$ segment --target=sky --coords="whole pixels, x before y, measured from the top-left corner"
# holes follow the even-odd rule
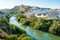
[[[60,0],[0,0],[0,9],[10,8],[8,9],[10,9],[14,7],[15,6],[24,4],[22,5],[25,5],[36,6],[40,7],[49,8],[57,9],[56,8],[60,9]]]

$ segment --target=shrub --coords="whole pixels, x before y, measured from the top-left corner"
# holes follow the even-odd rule
[[[20,40],[33,40],[33,39],[27,36],[25,37],[24,37]]]
[[[34,40],[30,37],[26,36],[26,34],[22,34],[18,39],[19,40]]]
[[[33,28],[35,26],[36,22],[31,22],[29,26]]]
[[[29,26],[30,22],[31,21],[27,18],[21,18],[20,22],[24,25]]]
[[[15,35],[11,35],[7,37],[6,40],[17,40],[17,36]]]
[[[24,30],[20,29],[14,25],[12,24],[10,24],[11,32],[13,34],[22,35],[20,34],[26,33]]]
[[[59,21],[54,20],[53,23],[49,29],[49,32],[54,34],[58,34],[58,36],[60,32],[60,28]]]

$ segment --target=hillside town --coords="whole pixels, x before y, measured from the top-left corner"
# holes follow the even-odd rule
[[[28,17],[34,16],[38,17],[49,18],[60,18],[60,9],[56,9],[44,8],[34,7],[30,7],[30,10],[24,13],[23,15],[27,16]],[[26,6],[22,5],[24,6],[21,7],[25,8]],[[27,8],[28,7],[29,7],[28,5]],[[21,8],[20,7],[20,9],[21,9]]]
[[[33,16],[37,17],[50,18],[60,18],[60,9],[55,9],[47,8],[43,8],[32,6],[21,5],[19,6],[15,6],[14,8],[10,9],[6,9],[0,10],[1,12],[6,13],[9,14],[10,12],[14,12],[18,11],[21,12],[22,10],[23,15],[27,16],[29,18]],[[3,15],[7,15],[6,14],[2,14],[2,15],[1,14],[0,12],[0,16],[1,16]],[[25,10],[26,9],[28,10]]]

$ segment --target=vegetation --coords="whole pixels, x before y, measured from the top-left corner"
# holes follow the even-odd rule
[[[33,40],[33,39],[27,36],[26,36],[21,39],[22,40]]]
[[[29,9],[30,11],[30,6],[25,7],[21,6],[20,8],[19,6],[19,12],[23,14],[24,12],[28,12]]]
[[[25,17],[23,18],[19,16],[18,17],[20,18],[16,20],[18,21],[19,20],[21,24],[22,22],[22,25],[29,26],[35,29],[44,31],[52,33],[58,35],[60,35],[59,32],[60,34],[60,22],[59,24],[60,20],[60,19],[56,19],[44,18],[38,18],[34,17],[30,18]],[[23,14],[22,16],[24,16]]]
[[[20,40],[33,40],[31,37],[27,36],[25,35],[27,34],[23,34],[17,39]]]
[[[18,37],[17,35],[10,35],[5,39],[8,40],[33,40],[31,37],[27,36],[25,35],[27,34],[22,34],[22,35]]]
[[[4,17],[0,17],[0,29],[1,29],[6,32],[10,34],[10,27],[8,22],[8,18]]]
[[[8,21],[9,21],[7,17],[0,17],[0,38],[4,39],[3,38],[5,39],[10,33],[10,27]]]
[[[16,27],[15,25],[11,24],[10,23],[11,33],[12,34],[14,34],[19,36],[19,35],[27,33],[25,31]]]
[[[27,26],[28,26],[37,30],[39,30],[51,33],[57,35],[59,35],[60,37],[60,22],[59,24],[60,20],[60,19],[56,19],[44,18],[39,18],[32,16],[34,17],[28,18],[26,16],[22,15],[22,13],[27,12],[29,9],[30,11],[29,7],[25,8],[22,8],[16,17],[16,20],[22,24],[22,25]],[[9,24],[9,17],[14,15],[18,13],[16,12],[12,12],[8,15],[10,16],[2,17],[0,17],[0,38],[2,38],[3,40],[3,38],[7,40],[34,40],[32,38],[25,34],[27,33],[23,30],[18,28],[14,25],[13,24]]]
[[[18,40],[18,38],[24,34],[25,34],[27,33],[23,30],[18,28],[14,25],[13,24],[9,24],[9,18],[7,17],[0,17],[0,39],[13,40]],[[20,40],[27,39],[29,40],[30,38],[30,37],[26,35],[27,37],[25,39],[25,37]],[[21,16],[22,18],[24,17],[22,16]]]
[[[7,37],[6,40],[17,40],[17,36],[15,35],[11,35]]]
[[[60,34],[60,24],[58,20],[54,20],[53,23],[49,29],[49,32],[55,34],[60,35],[59,32]]]
[[[0,39],[5,39],[8,35],[6,32],[1,29],[0,30]]]

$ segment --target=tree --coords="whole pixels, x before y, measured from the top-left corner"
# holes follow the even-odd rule
[[[54,20],[53,23],[49,29],[49,32],[54,34],[58,34],[58,36],[60,32],[60,28],[59,21]]]
[[[11,35],[7,37],[6,40],[17,40],[17,36],[15,35]]]
[[[20,29],[14,25],[12,24],[10,24],[11,32],[11,34],[17,34],[18,36],[24,33],[26,33],[24,30]]]
[[[28,26],[30,24],[30,20],[27,18],[21,18],[20,22],[24,25]]]
[[[19,38],[18,36],[18,40],[33,40],[33,39],[25,34],[22,34],[22,36],[21,34]]]
[[[27,36],[25,37],[24,37],[20,40],[33,40],[33,39]]]

